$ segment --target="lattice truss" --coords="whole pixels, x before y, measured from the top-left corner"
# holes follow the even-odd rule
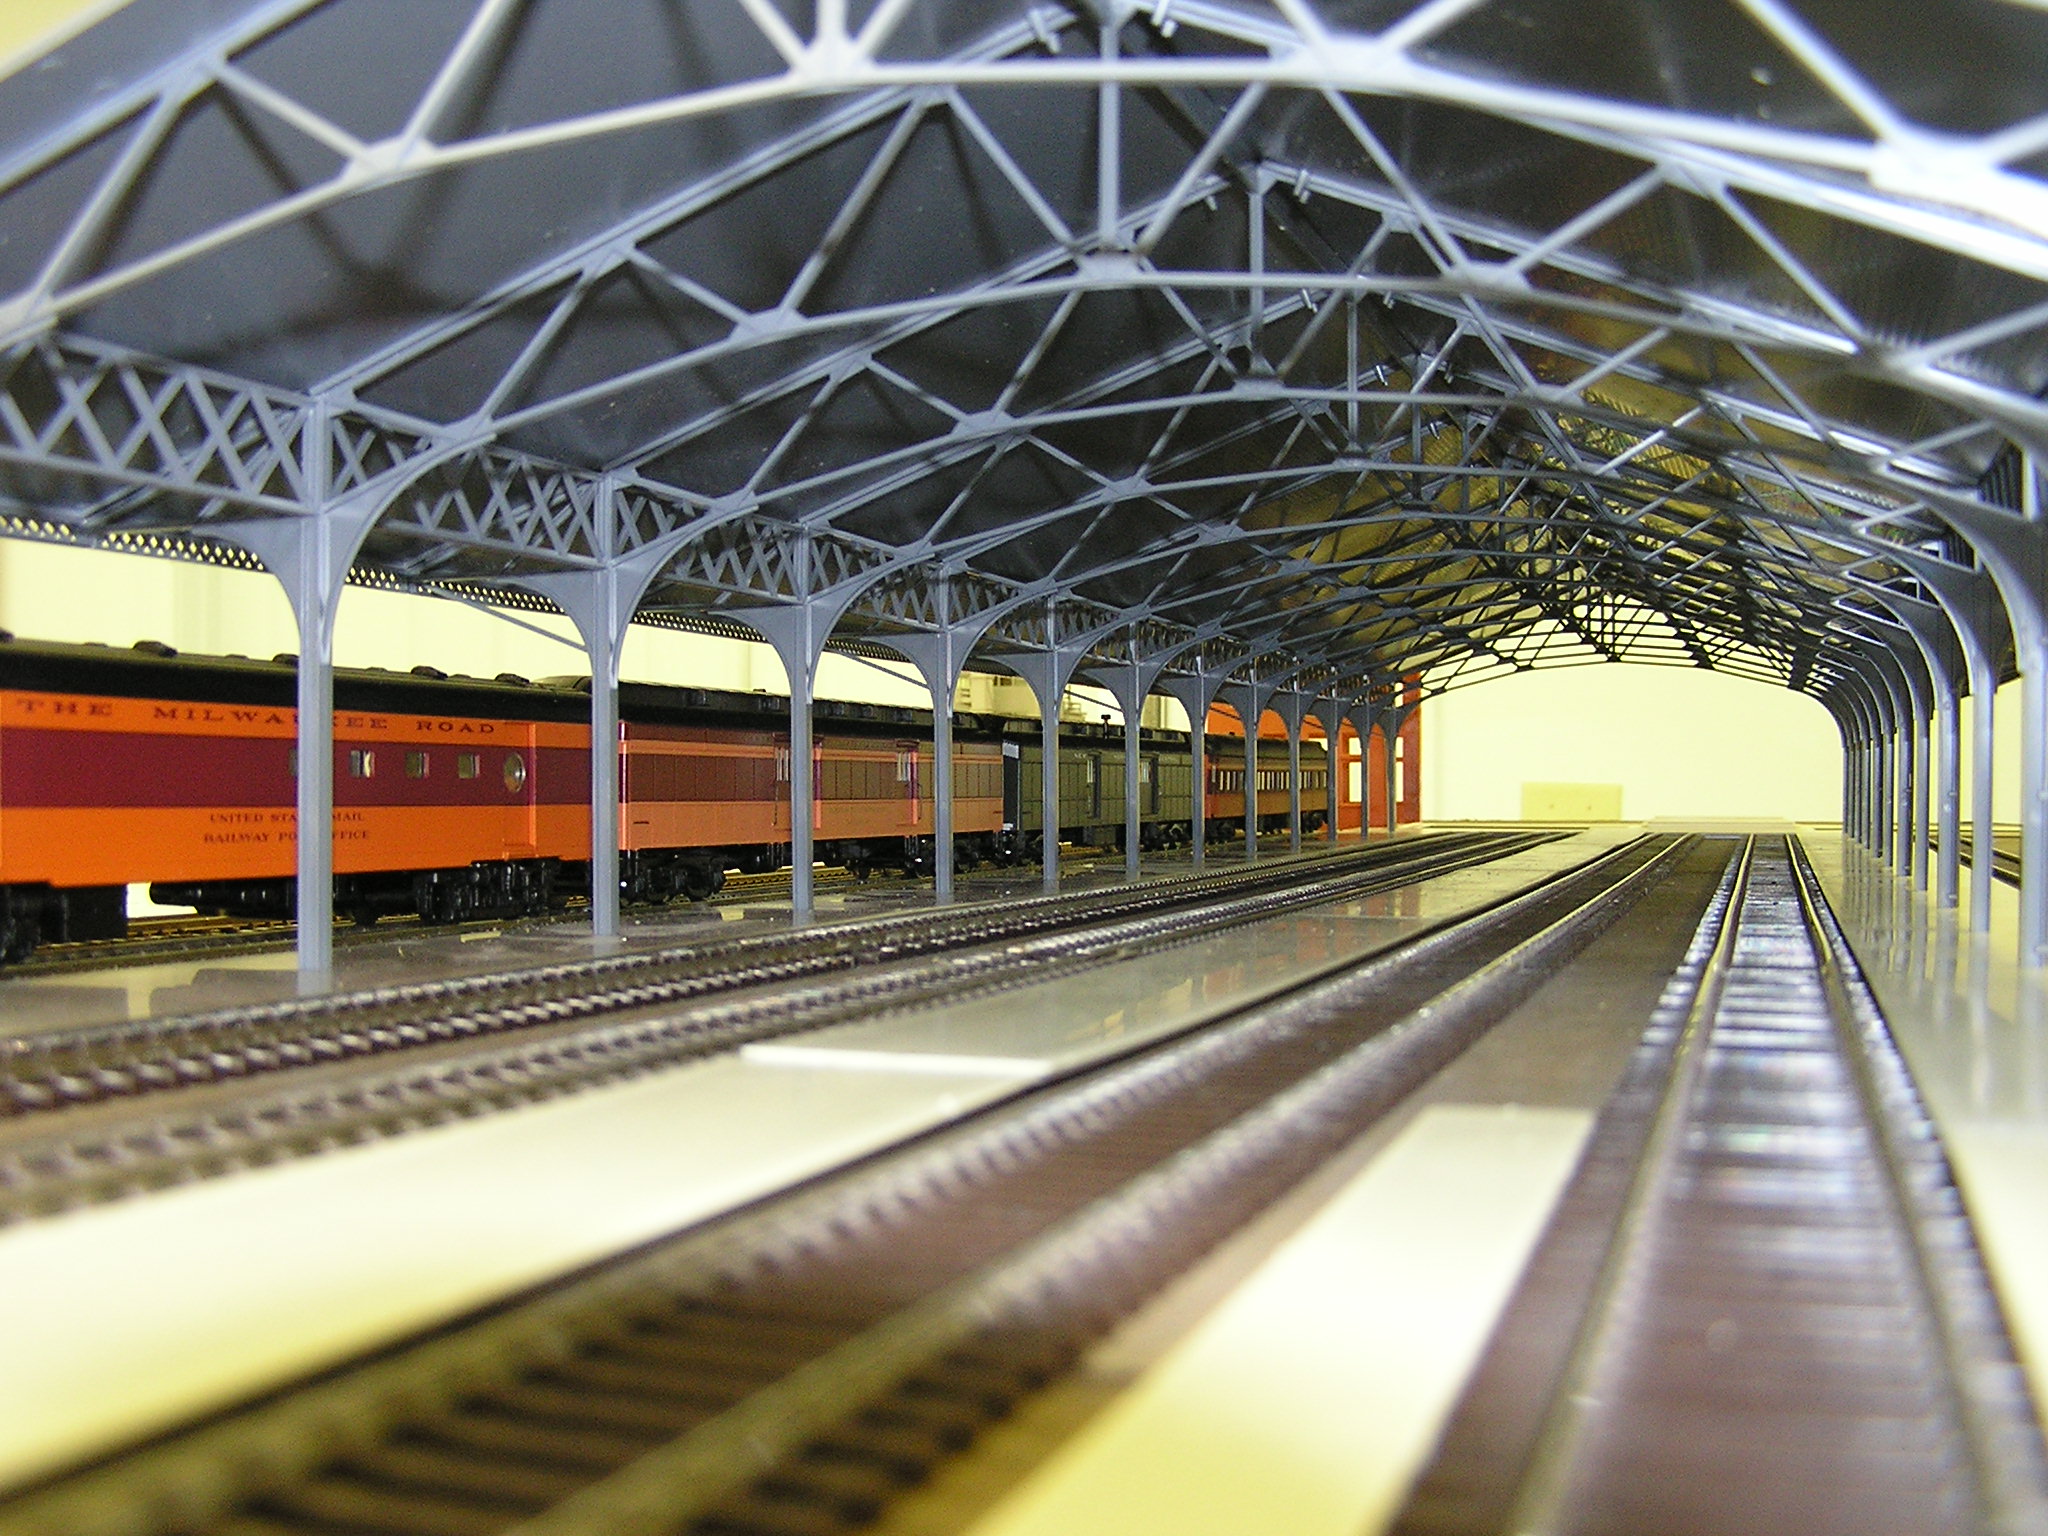
[[[236,559],[238,524],[357,517],[363,579],[489,593],[557,572],[629,567],[651,618],[825,601],[848,635],[968,627],[986,643],[1145,654],[1334,690],[1448,689],[1509,669],[1611,658],[1715,667],[1825,694],[1899,633],[1869,591],[1917,594],[1926,563],[1969,567],[1955,515],[2016,516],[2013,469],[2048,439],[2048,12],[1999,0],[1350,0],[1150,0],[1150,4],[801,0],[136,0],[0,84],[0,532]]]

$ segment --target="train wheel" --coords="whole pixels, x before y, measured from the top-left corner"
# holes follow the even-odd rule
[[[703,901],[715,893],[723,883],[723,872],[713,870],[706,866],[694,864],[683,865],[681,876],[681,892],[685,898],[693,902]]]

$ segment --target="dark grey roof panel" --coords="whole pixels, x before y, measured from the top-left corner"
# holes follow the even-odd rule
[[[1245,663],[1331,688],[1450,687],[1505,667],[1630,654],[1733,669],[1821,692],[1841,685],[1844,635],[1901,643],[1857,592],[1919,589],[1916,560],[1968,565],[1970,518],[2009,519],[2024,501],[2018,454],[2048,443],[2048,16],[1997,1],[1739,6],[1715,0],[1485,0],[1468,5],[1163,0],[1141,7],[863,0],[826,36],[827,10],[773,0],[137,0],[0,87],[0,484],[11,532],[201,549],[253,520],[307,515],[312,496],[376,519],[359,555],[368,578],[521,582],[625,561],[664,612],[820,600],[864,634],[985,615],[993,644],[1119,644]]]

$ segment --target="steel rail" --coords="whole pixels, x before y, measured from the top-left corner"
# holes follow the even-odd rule
[[[1795,840],[1789,848],[1799,901],[1815,945],[1834,1023],[1864,1103],[1871,1107],[1885,1170],[1899,1209],[1913,1237],[1911,1251],[1947,1369],[1941,1384],[1960,1426],[1981,1529],[2002,1536],[2048,1536],[2048,1460],[2034,1406],[1933,1122],[1803,848]]]
[[[1692,955],[1671,984],[1460,1404],[1394,1529],[1401,1536],[1615,1536],[1621,1532],[1739,1529],[1763,1536],[1941,1531],[2017,1536],[2048,1533],[2048,1468],[2031,1402],[1933,1128],[1852,954],[1796,843],[1752,838],[1697,932]]]
[[[1123,914],[1162,910],[1286,882],[1299,873],[1300,861],[1287,860],[1221,873],[1172,877],[1085,893],[1068,893],[891,915],[696,945],[217,1010],[188,1016],[87,1026],[0,1040],[0,1118],[415,1045],[453,1034],[430,1026],[464,1018],[464,1036],[620,1007],[689,1000],[740,987],[842,970],[876,957],[896,958],[1007,937],[1055,931]],[[1448,850],[1463,833],[1366,846],[1308,860],[1326,869],[1399,857],[1425,845]]]
[[[1163,904],[1135,897],[1098,907],[1092,923],[1011,924],[1000,907],[985,910],[978,923],[925,946],[902,941],[865,956],[897,962],[825,977],[792,961],[756,966],[762,991],[718,999],[744,985],[739,971],[693,968],[671,988],[646,982],[538,1005],[524,1000],[443,1020],[448,1030],[437,1043],[422,1024],[405,1025],[419,1060],[358,1059],[267,1090],[244,1078],[200,1106],[172,1094],[104,1103],[81,1131],[62,1113],[1,1124],[0,1223],[50,1214],[174,1184],[576,1092],[768,1039],[858,1018],[1053,979],[1141,949],[1155,950],[1292,911],[1387,890],[1491,860],[1529,839],[1456,839],[1450,848],[1396,845],[1399,855],[1273,872]],[[241,1046],[277,1056],[277,1046]]]
[[[125,937],[40,944],[30,957],[0,969],[0,981],[148,963],[199,961],[235,955],[289,950],[295,941],[296,924],[288,919],[174,916],[136,920]],[[334,942],[337,948],[370,946],[393,937],[469,933],[566,921],[588,922],[587,899],[576,896],[558,912],[437,923],[408,914],[385,915],[373,928],[337,921]],[[787,872],[729,876],[726,887],[696,905],[715,907],[787,897],[790,883]],[[820,869],[813,875],[819,889],[854,884],[856,878],[846,871]]]
[[[41,943],[30,957],[0,969],[0,981],[148,963],[199,961],[235,955],[290,950],[297,930],[292,920],[193,916],[136,919],[125,938]],[[559,912],[438,923],[407,914],[390,914],[368,928],[338,919],[333,940],[337,948],[369,947],[392,937],[474,933],[588,920],[587,897],[571,897]],[[720,891],[690,905],[714,908],[787,898],[791,885],[787,870],[761,874],[731,873]],[[813,877],[817,890],[869,888],[869,881],[843,868],[818,868]],[[1104,857],[1105,851],[1091,848],[1062,853],[1062,863],[1083,863]],[[964,885],[985,878],[980,872],[962,870],[958,876]],[[658,916],[662,908],[650,906],[635,910]],[[997,867],[992,874],[1015,873]]]
[[[0,1536],[154,1536],[160,1532],[519,1532],[523,1536],[696,1530],[804,1531],[872,1512],[1374,1121],[1517,1006],[1660,881],[1692,839],[1642,839],[1363,965],[1338,962],[1287,995],[1016,1097],[951,1129],[342,1373],[0,1505]]]
[[[2021,883],[2022,862],[2019,855],[1996,846],[1995,841],[1992,851],[1992,872],[1995,878],[2010,885],[2017,886]],[[1964,864],[1973,864],[1973,840],[1968,830],[1961,830],[1958,835],[1959,855]]]

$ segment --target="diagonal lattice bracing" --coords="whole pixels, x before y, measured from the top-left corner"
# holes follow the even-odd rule
[[[2014,67],[2043,37],[2017,8],[1956,2],[1907,23],[1971,66],[1969,92],[1839,16],[1756,2],[1681,14],[1614,6],[1599,50],[1578,47],[1569,6],[1533,42],[1506,0],[1424,4],[1368,34],[1335,8],[1187,0],[1109,14],[1043,3],[979,11],[923,0],[792,23],[766,3],[705,12],[688,41],[576,25],[583,0],[384,11],[361,0],[251,1],[170,47],[88,31],[70,63],[144,58],[83,102],[0,81],[0,325],[17,342],[0,395],[0,485],[24,532],[193,544],[218,522],[381,505],[362,560],[395,576],[484,579],[663,558],[649,601],[672,609],[852,597],[848,624],[917,629],[1002,609],[991,642],[1275,658],[1276,675],[1421,676],[1424,688],[1563,659],[1648,656],[1834,687],[1812,654],[1846,590],[1897,578],[1887,548],[1968,564],[1943,520],[1957,508],[2010,517],[2020,498],[1985,488],[1987,470],[2048,439],[2048,218],[2038,177],[2048,106]]]

